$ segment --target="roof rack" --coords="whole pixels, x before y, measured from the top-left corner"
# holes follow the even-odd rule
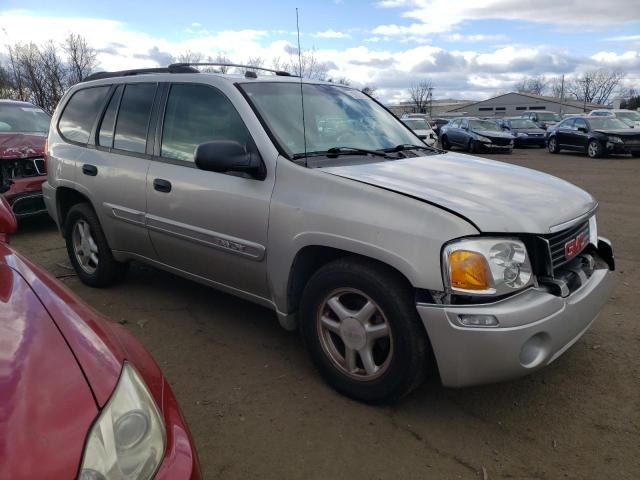
[[[249,72],[254,70],[265,71],[273,73],[278,76],[297,76],[285,71],[272,69],[248,65],[228,63],[193,63],[189,62],[187,63],[177,63],[169,65],[168,69],[175,68],[188,68],[196,66],[206,66],[229,67],[244,68]]]
[[[87,81],[126,76],[132,76],[144,74],[159,73],[201,73],[197,69],[181,64],[175,64],[168,67],[149,68],[126,70],[111,72],[98,72],[90,75],[84,78],[82,82]]]

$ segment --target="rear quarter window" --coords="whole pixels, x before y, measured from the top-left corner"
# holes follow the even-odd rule
[[[58,128],[64,139],[84,144],[88,143],[91,130],[100,110],[101,110],[110,86],[101,86],[88,88],[76,91],[67,103],[58,123]]]

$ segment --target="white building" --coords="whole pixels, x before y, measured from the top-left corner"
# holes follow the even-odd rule
[[[548,111],[558,113],[587,113],[595,109],[609,108],[605,105],[595,104],[566,99],[562,101],[558,98],[525,93],[521,93],[511,92],[481,101],[464,105],[453,109],[449,113],[451,114],[484,117],[489,116],[505,117],[514,116],[519,116],[526,111],[530,110],[539,111]]]

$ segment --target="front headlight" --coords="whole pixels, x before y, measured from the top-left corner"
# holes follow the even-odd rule
[[[517,239],[487,238],[476,238],[457,241],[446,246],[443,252],[443,267],[446,286],[453,292],[474,295],[501,295],[509,293],[525,288],[533,283],[533,278],[531,266],[524,243]]]
[[[614,143],[623,143],[623,141],[620,137],[614,136],[609,136],[608,139],[609,142]]]
[[[113,394],[89,432],[78,480],[101,480],[112,479],[127,480],[131,479],[147,480],[152,478],[160,464],[165,451],[165,428],[160,413],[145,384],[132,366],[125,362],[119,381]]]
[[[476,138],[478,141],[488,143],[492,143],[491,139],[487,137],[480,135],[476,134]]]

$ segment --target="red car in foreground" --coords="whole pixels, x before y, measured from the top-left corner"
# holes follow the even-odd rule
[[[50,122],[50,116],[37,106],[26,102],[7,100],[0,100],[0,187],[7,190],[4,195],[18,218],[45,213],[46,211],[42,195],[42,184],[46,179],[46,167],[44,157],[45,144]]]
[[[16,220],[5,199],[0,194],[0,479],[67,479],[94,480],[117,479],[200,479],[201,475],[193,442],[171,389],[152,357],[126,329],[98,314],[58,282],[8,246],[8,235],[16,231]]]

